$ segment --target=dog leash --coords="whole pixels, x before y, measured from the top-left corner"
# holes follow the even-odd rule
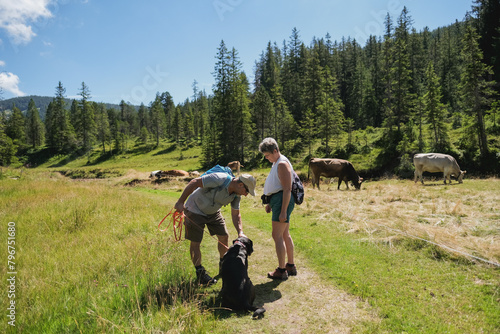
[[[182,235],[182,227],[185,223],[184,222],[184,218],[190,221],[192,225],[200,229],[205,233],[207,232],[199,226],[192,220],[183,213],[176,211],[174,207],[161,221],[158,226],[158,229],[162,232],[166,231],[170,226],[172,224],[174,232],[174,237],[175,241],[181,241]],[[164,230],[160,229],[161,224],[171,215],[172,219],[168,226]],[[212,238],[227,249],[229,249],[229,247],[225,245],[212,235],[209,234]],[[177,230],[179,232],[177,235]]]
[[[182,235],[182,230],[184,214],[173,209],[161,220],[161,221],[158,226],[158,229],[162,232],[166,231],[170,226],[171,225],[173,226],[174,236],[175,241],[181,241]],[[172,218],[170,222],[166,228],[162,230],[160,227],[161,225],[171,214]],[[177,231],[179,231],[178,235]]]

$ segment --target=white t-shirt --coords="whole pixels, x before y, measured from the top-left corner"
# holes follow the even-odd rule
[[[283,190],[283,187],[280,181],[278,174],[278,166],[280,162],[286,161],[290,166],[293,172],[293,168],[290,162],[284,155],[280,155],[280,156],[276,162],[274,163],[268,176],[266,179],[264,186],[264,194],[268,196],[269,196]]]

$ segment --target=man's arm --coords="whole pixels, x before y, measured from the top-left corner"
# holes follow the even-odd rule
[[[190,181],[183,191],[180,197],[176,203],[174,207],[178,212],[183,212],[185,208],[184,204],[188,197],[198,188],[203,188],[203,183],[201,179],[201,176]]]
[[[245,236],[243,232],[242,225],[240,210],[238,209],[231,209],[231,213],[233,224],[238,234],[238,237],[243,236]]]

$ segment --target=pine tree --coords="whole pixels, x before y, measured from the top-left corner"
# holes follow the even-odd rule
[[[150,122],[149,113],[146,106],[145,107],[144,103],[141,103],[140,107],[139,105],[138,116],[138,124],[142,133],[142,128],[146,128],[146,130],[150,129]]]
[[[394,106],[395,122],[399,133],[400,129],[400,126],[408,120],[410,116],[410,112],[412,108],[414,96],[410,91],[411,87],[411,72],[409,52],[409,33],[412,23],[406,7],[404,7],[400,16],[398,19],[398,25],[395,30],[394,55],[394,62],[393,66],[394,76],[393,88],[394,96]]]
[[[89,100],[90,98],[90,91],[87,85],[83,81],[80,91],[81,100],[79,107],[78,124],[75,129],[82,146],[83,152],[89,152],[95,142],[96,127],[95,118],[95,112],[93,106]]]
[[[27,144],[33,146],[31,147],[36,148],[43,145],[45,140],[45,129],[43,123],[40,118],[38,109],[36,107],[34,100],[30,98],[27,114],[26,130],[27,138]]]
[[[48,146],[57,152],[62,153],[67,153],[72,151],[76,145],[76,141],[74,129],[70,121],[68,112],[65,108],[65,93],[66,91],[61,82],[59,82],[56,88],[56,95],[53,100],[48,106],[45,121],[46,131],[47,135],[46,137]]]
[[[386,32],[384,38],[382,53],[382,67],[381,67],[383,91],[382,109],[383,119],[383,124],[389,131],[391,133],[396,122],[394,117],[395,113],[394,109],[395,100],[393,88],[394,74],[393,75],[394,54],[394,49],[392,21],[390,16],[388,13],[385,20]]]
[[[109,125],[110,123],[110,131],[111,139],[113,143],[113,148],[110,153],[114,154],[119,153],[125,150],[125,137],[121,130],[121,125],[120,112],[113,108],[107,110]]]
[[[484,62],[492,68],[493,81],[500,82],[500,19],[500,1],[496,0],[474,0],[473,12],[477,17],[475,23],[477,26],[479,37],[479,47],[480,47],[484,57]],[[500,91],[500,86],[496,87],[497,91]]]
[[[272,110],[275,112],[272,114],[273,132],[273,136],[279,144],[280,150],[286,150],[286,142],[291,139],[295,136],[295,122],[293,117],[282,95],[281,86],[276,85],[272,91],[273,101],[273,106]]]
[[[426,73],[427,91],[423,97],[426,113],[426,120],[431,129],[433,145],[433,151],[444,152],[449,148],[448,130],[445,122],[446,116],[446,106],[441,101],[442,97],[441,90],[439,83],[439,79],[435,73],[433,63],[429,62]]]
[[[102,146],[103,153],[107,152],[106,151],[106,144],[109,144],[111,137],[110,126],[109,124],[108,113],[104,104],[100,103],[98,104],[94,102],[93,105],[93,109],[95,110],[96,132],[96,139]]]
[[[25,126],[26,120],[20,109],[13,104],[12,113],[8,119],[7,119],[5,131],[7,135],[13,140],[14,144],[21,147],[25,146],[26,142],[26,137]]]
[[[294,27],[288,43],[284,48],[282,52],[284,58],[283,61],[282,77],[283,97],[293,117],[296,121],[300,121],[302,119],[303,105],[303,93],[305,74],[305,70],[307,62],[307,50],[300,38],[299,31]]]
[[[249,109],[249,103],[248,82],[245,75],[241,70],[242,65],[237,52],[234,48],[229,52],[223,40],[221,41],[216,58],[217,60],[214,73],[215,82],[214,86],[213,109],[213,121],[209,124],[216,127],[209,132],[211,136],[205,140],[211,140],[215,138],[217,142],[206,144],[212,149],[221,148],[221,152],[212,151],[214,160],[212,163],[223,161],[229,161],[237,159],[243,160],[244,148],[249,127],[250,116]]]
[[[308,156],[312,158],[312,145],[317,134],[316,133],[314,125],[315,125],[315,120],[314,115],[310,109],[309,109],[304,112],[302,120],[300,124],[300,134],[308,148]]]
[[[481,156],[485,159],[489,152],[484,120],[483,109],[487,109],[490,103],[489,97],[493,94],[492,86],[495,82],[486,80],[492,72],[491,67],[486,65],[482,62],[483,56],[482,52],[479,47],[478,41],[479,37],[476,30],[469,20],[466,25],[465,33],[463,39],[463,48],[461,53],[463,64],[460,87],[466,112],[474,116],[474,123],[476,130],[477,140]]]
[[[5,118],[2,112],[0,116],[0,166],[7,166],[11,164],[17,162],[16,154],[17,150],[17,145],[15,145],[10,137],[6,135],[5,130]]]
[[[382,124],[383,113],[382,109],[384,96],[384,86],[383,84],[381,67],[382,61],[382,43],[378,42],[376,36],[371,36],[365,47],[366,65],[367,71],[368,69],[366,96],[364,106],[364,114],[368,125],[375,127],[380,127]]]
[[[252,134],[254,131],[251,121],[250,103],[249,84],[245,73],[240,70],[240,65],[234,68],[235,71],[233,101],[234,106],[233,109],[236,115],[235,138],[237,145],[235,153],[236,153],[235,158],[244,163],[246,156],[246,152],[251,146],[251,142]]]
[[[174,103],[173,98],[169,92],[165,92],[160,95],[160,98],[165,116],[165,137],[173,139],[174,138],[173,121],[176,111],[176,107]]]
[[[344,121],[344,117],[339,104],[333,97],[329,96],[325,93],[323,93],[323,97],[322,104],[318,108],[320,115],[321,123],[319,127],[321,135],[322,140],[325,145],[325,154],[327,157],[331,154],[330,142],[341,133],[342,127]]]
[[[150,117],[152,128],[152,133],[156,141],[156,146],[159,147],[160,139],[164,136],[165,128],[165,115],[161,99],[161,96],[157,94],[155,100],[152,104],[150,108]]]
[[[270,97],[265,87],[261,85],[257,89],[254,95],[253,100],[252,116],[253,122],[256,127],[256,140],[260,141],[267,137],[271,136],[271,131],[270,127],[271,123],[271,117],[274,113],[274,108]]]

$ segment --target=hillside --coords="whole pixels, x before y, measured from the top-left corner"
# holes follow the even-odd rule
[[[0,112],[5,110],[6,111],[11,110],[14,105],[22,111],[27,111],[30,100],[33,99],[39,111],[41,119],[45,121],[45,116],[47,108],[49,103],[53,101],[54,97],[30,95],[31,96],[25,96],[12,98],[5,100],[0,100]],[[117,104],[105,103],[106,108],[113,108],[118,109],[121,107]],[[73,99],[65,98],[67,109],[71,106]]]

